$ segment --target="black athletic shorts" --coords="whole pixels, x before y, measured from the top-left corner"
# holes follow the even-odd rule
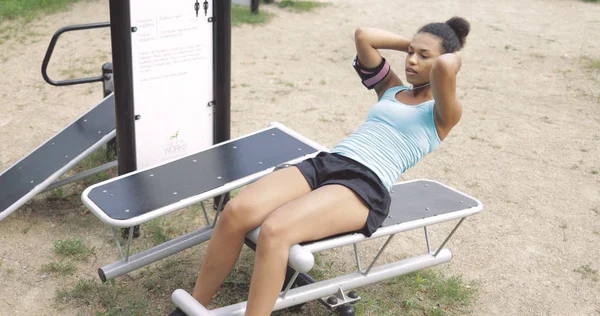
[[[366,204],[370,209],[368,217],[364,227],[359,231],[369,238],[379,227],[388,216],[391,199],[389,192],[375,173],[368,168],[356,161],[341,155],[333,153],[321,152],[316,157],[305,160],[295,165],[299,169],[306,179],[313,190],[325,185],[334,184],[342,185],[354,191]]]

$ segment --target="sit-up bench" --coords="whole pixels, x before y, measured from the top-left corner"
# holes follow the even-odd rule
[[[292,246],[289,255],[289,266],[294,272],[274,307],[274,311],[289,307],[333,295],[337,298],[328,302],[328,307],[333,310],[359,299],[355,292],[347,296],[346,292],[355,288],[450,261],[452,254],[444,246],[465,218],[482,210],[482,205],[478,200],[435,181],[418,180],[395,184],[392,194],[392,203],[389,216],[379,229],[369,238],[359,233],[345,234],[313,242]],[[85,204],[104,222],[112,226],[122,260],[99,269],[100,278],[104,281],[116,277],[208,240],[212,234],[219,212],[210,226],[174,239],[137,254],[129,255],[129,243],[125,254],[121,251],[114,227],[122,228],[131,227],[185,207],[223,194],[254,181],[274,170],[276,166],[302,160],[326,149],[280,124],[275,123],[265,130],[218,145],[201,152],[147,169],[128,174],[93,186],[84,191],[82,198]],[[309,281],[307,285],[291,288],[294,283],[313,268],[315,252],[353,244],[356,256],[357,272],[320,282]],[[418,228],[424,228],[426,249],[424,254],[381,266],[374,265],[395,234]],[[176,290],[172,296],[173,301],[188,315],[244,315],[246,302],[236,304],[208,311],[183,290]],[[364,268],[359,261],[357,244],[362,241],[387,236],[387,240],[368,267]],[[437,249],[430,248],[427,226],[458,219],[456,226]],[[260,231],[259,227],[247,235],[248,239],[256,243]],[[222,210],[223,205],[219,205],[218,211]],[[131,229],[128,244],[132,237]]]

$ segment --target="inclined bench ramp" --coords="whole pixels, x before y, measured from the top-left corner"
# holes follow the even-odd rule
[[[0,176],[0,220],[4,219],[34,196],[43,191],[57,179],[90,154],[116,136],[115,127],[114,99],[112,93],[92,109],[5,171]]]

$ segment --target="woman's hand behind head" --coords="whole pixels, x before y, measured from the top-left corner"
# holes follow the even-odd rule
[[[433,64],[432,68],[432,72],[441,72],[451,74],[456,74],[460,69],[462,65],[462,58],[458,52],[453,53],[447,53],[437,57]]]

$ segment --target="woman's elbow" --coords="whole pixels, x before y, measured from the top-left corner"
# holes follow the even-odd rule
[[[354,33],[354,38],[356,42],[361,41],[363,40],[365,35],[364,36],[365,30],[362,28],[360,27],[356,29]]]

